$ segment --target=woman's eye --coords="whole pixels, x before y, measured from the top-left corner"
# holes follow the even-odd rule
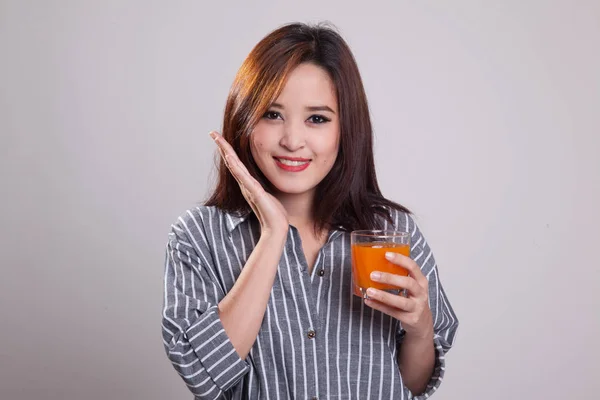
[[[274,120],[278,119],[280,116],[281,115],[277,112],[271,111],[267,111],[264,115],[263,117],[267,119]]]
[[[320,124],[325,123],[330,121],[331,120],[321,115],[314,115],[309,118],[309,119],[311,123]]]

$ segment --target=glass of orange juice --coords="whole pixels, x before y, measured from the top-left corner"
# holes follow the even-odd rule
[[[393,286],[372,281],[370,277],[371,272],[375,271],[388,272],[394,274],[408,276],[408,271],[404,268],[392,263],[385,258],[385,253],[390,252],[399,253],[410,257],[410,235],[408,232],[379,230],[361,230],[351,232],[352,272],[353,292],[356,295],[367,299],[366,290],[370,287],[398,294],[401,289]]]

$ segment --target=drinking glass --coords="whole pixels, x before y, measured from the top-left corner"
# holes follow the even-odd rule
[[[390,252],[399,253],[410,257],[410,234],[407,232],[388,230],[359,230],[351,232],[352,272],[353,292],[356,295],[367,299],[366,290],[370,287],[398,294],[402,289],[390,285],[372,281],[370,277],[371,272],[375,271],[388,272],[394,274],[408,276],[408,271],[404,268],[392,263],[385,258],[385,253]]]

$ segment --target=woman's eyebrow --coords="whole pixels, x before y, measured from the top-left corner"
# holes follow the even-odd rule
[[[323,106],[309,106],[305,108],[306,110],[311,111],[328,111],[334,114],[336,113],[329,107],[325,105],[321,105]]]
[[[335,114],[335,110],[334,112],[329,106],[324,105],[320,105],[318,106],[308,106],[304,108],[308,111],[327,111],[332,113]],[[276,103],[272,103],[270,106],[274,108],[285,109],[282,104]]]

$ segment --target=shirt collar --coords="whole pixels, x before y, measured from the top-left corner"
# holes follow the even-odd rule
[[[253,212],[234,212],[230,213],[226,213],[226,224],[228,233],[231,234],[237,227],[239,225],[244,222],[250,217]],[[344,232],[342,226],[335,226],[337,227],[332,227],[327,241],[329,241],[339,234]]]
[[[228,233],[231,234],[234,229],[243,222],[247,220],[252,213],[250,212],[244,213],[238,212],[235,212],[231,213],[226,213],[226,224]]]

